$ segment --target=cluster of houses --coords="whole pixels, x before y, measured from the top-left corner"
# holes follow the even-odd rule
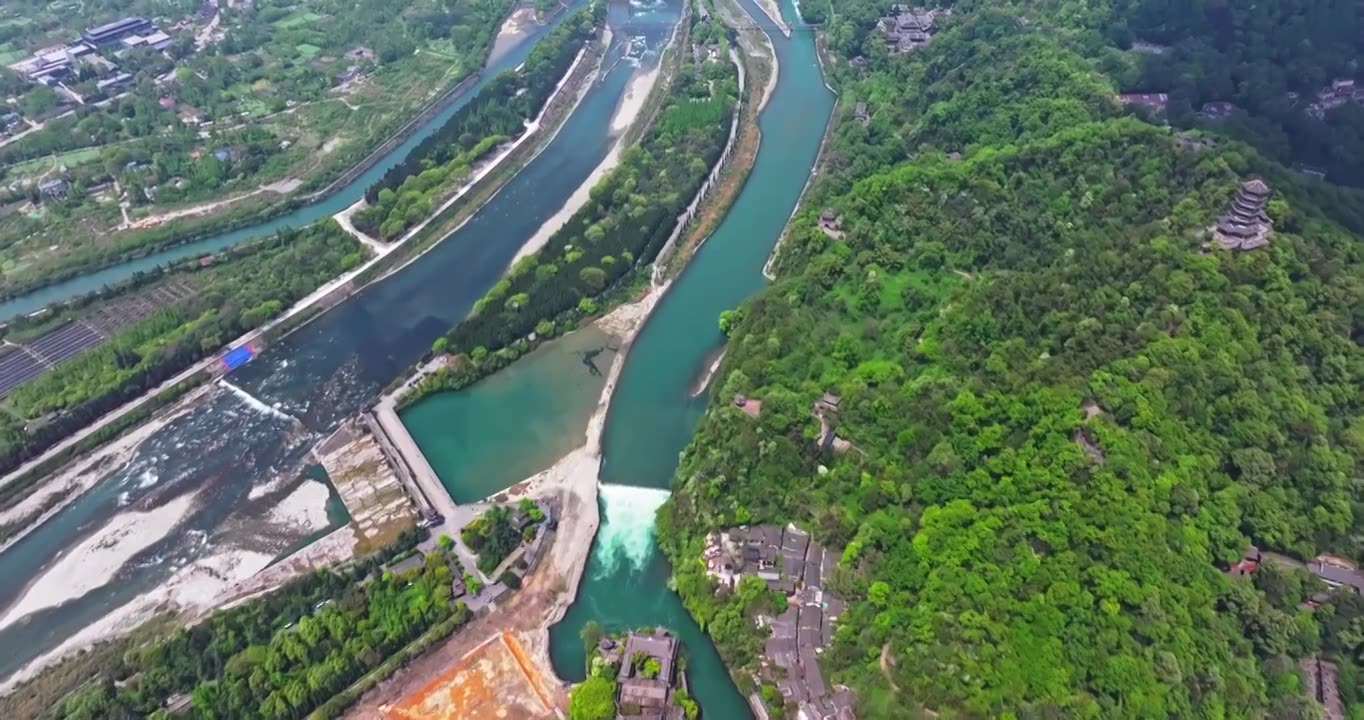
[[[833,393],[826,392],[811,406],[811,416],[820,422],[820,431],[816,442],[820,450],[831,450],[836,453],[844,453],[853,448],[852,443],[845,439],[837,436],[835,430],[840,415],[841,397]],[[755,419],[761,416],[762,401],[743,394],[736,394],[733,398],[733,403],[736,408]],[[837,219],[830,210],[824,210],[817,224],[822,231],[834,238],[841,238],[843,235]]]
[[[685,720],[685,711],[675,700],[676,688],[686,689],[685,674],[677,668],[678,639],[666,630],[655,629],[647,633],[631,631],[623,641],[608,637],[599,642],[596,651],[605,660],[619,668],[617,675],[616,720]]]
[[[831,644],[835,623],[846,607],[843,600],[824,586],[841,553],[825,548],[794,526],[767,525],[736,528],[708,535],[703,557],[708,572],[722,587],[733,590],[744,576],[756,576],[771,589],[785,594],[788,600],[786,610],[774,618],[759,618],[759,623],[770,628],[770,637],[766,640],[758,680],[776,685],[787,704],[795,707],[799,720],[853,720],[853,696],[847,688],[831,688],[822,673],[817,657]],[[763,713],[761,702],[752,701],[756,712]]]
[[[1162,114],[1166,111],[1169,97],[1167,93],[1159,92],[1155,93],[1123,93],[1118,96],[1121,103],[1126,106],[1137,106],[1144,107],[1156,114]]]
[[[30,82],[44,84],[62,91],[79,104],[84,104],[90,91],[78,91],[66,82],[78,76],[82,67],[91,67],[100,78],[94,85],[94,94],[108,94],[130,84],[133,80],[132,74],[121,71],[116,63],[106,58],[106,54],[117,56],[136,48],[149,48],[162,52],[174,44],[171,36],[160,30],[150,21],[142,17],[129,17],[84,31],[79,38],[67,44],[43,48],[26,58],[10,65],[9,68]]]
[[[1204,104],[1197,113],[1198,118],[1212,122],[1220,121],[1228,117],[1239,109],[1235,104],[1225,101],[1211,101]]]
[[[535,527],[534,536],[510,554],[491,575],[492,578],[502,578],[506,572],[522,579],[536,568],[550,544],[557,527],[554,513],[560,509],[557,499],[534,503],[542,515],[537,520],[526,508],[519,506],[513,508],[509,520],[517,532],[524,533],[528,528]],[[462,601],[471,612],[477,613],[492,607],[513,589],[500,580],[486,584],[472,592],[466,575],[457,572],[451,582],[451,601]],[[428,539],[413,553],[381,566],[380,572],[390,572],[396,575],[424,567],[427,553],[439,544],[433,539]],[[467,550],[462,545],[457,554],[467,559],[461,565],[470,564],[463,570],[468,573],[478,573],[477,569],[468,561]]]
[[[1364,87],[1357,87],[1355,80],[1351,79],[1336,79],[1328,86],[1318,92],[1315,100],[1307,106],[1306,112],[1314,118],[1323,119],[1329,111],[1351,102],[1364,105]]]
[[[1262,551],[1251,544],[1240,559],[1226,570],[1233,578],[1249,575],[1266,563],[1309,572],[1327,587],[1328,591],[1313,593],[1300,607],[1306,610],[1313,610],[1330,600],[1331,592],[1344,592],[1364,595],[1364,574],[1345,559],[1322,554],[1305,563],[1280,555]],[[1346,717],[1338,686],[1338,670],[1336,665],[1317,656],[1300,659],[1300,667],[1306,682],[1306,694],[1322,707],[1324,720],[1342,720]]]
[[[1242,184],[1235,196],[1227,212],[1219,218],[1213,229],[1217,245],[1223,250],[1245,251],[1267,246],[1273,225],[1264,210],[1271,190],[1261,179],[1253,179]]]
[[[891,54],[909,53],[928,43],[937,31],[936,19],[940,15],[949,15],[951,10],[914,8],[904,5],[898,4],[891,7],[891,15],[880,18],[877,28],[885,35]]]
[[[21,132],[28,127],[21,115],[17,112],[10,111],[8,112],[0,112],[0,137],[8,137]]]

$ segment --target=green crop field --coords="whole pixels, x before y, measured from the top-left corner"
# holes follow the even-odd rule
[[[314,22],[323,18],[321,15],[310,11],[306,11],[301,13],[291,15],[273,23],[278,28],[287,28]]]
[[[306,43],[295,46],[295,48],[299,54],[306,59],[310,59],[314,57],[323,50],[318,46]]]
[[[36,172],[44,172],[51,168],[55,168],[60,165],[71,167],[95,161],[99,157],[100,148],[86,148],[70,151],[59,155],[37,158],[11,166],[7,171],[6,175],[13,176],[30,174]]]

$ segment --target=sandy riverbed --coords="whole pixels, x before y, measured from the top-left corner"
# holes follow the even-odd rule
[[[306,534],[326,528],[328,524],[326,504],[330,496],[329,489],[323,483],[312,480],[305,480],[290,494],[270,510],[269,517],[271,522],[300,531]]]
[[[611,120],[610,132],[618,137],[605,157],[556,213],[543,223],[537,231],[520,249],[510,263],[509,267],[522,258],[536,252],[546,244],[551,236],[569,220],[589,200],[591,189],[608,173],[618,166],[623,149],[619,138],[638,118],[659,76],[659,68],[656,66],[633,76]]]
[[[193,409],[197,401],[210,389],[206,386],[192,391],[176,407],[174,411],[160,418],[147,421],[96,451],[62,468],[52,477],[31,491],[23,501],[0,513],[0,524],[21,521],[27,522],[22,530],[0,545],[1,553],[56,514],[106,476],[109,469],[127,462],[141,444],[166,424]],[[49,498],[59,494],[66,494],[64,499],[35,517]]]
[[[791,32],[789,25],[783,19],[777,0],[755,0],[756,4],[767,14],[772,21],[785,36],[789,37]]]
[[[178,497],[154,509],[120,514],[93,535],[67,552],[29,586],[23,596],[0,619],[1,629],[36,611],[58,606],[105,585],[135,556],[163,539],[175,529],[193,509],[197,493],[189,493]]]
[[[69,638],[56,648],[34,660],[0,683],[0,692],[8,691],[15,684],[32,677],[44,668],[67,655],[106,639],[128,633],[159,612],[174,610],[206,612],[231,588],[265,568],[273,558],[269,554],[233,548],[210,555],[180,570],[161,587],[130,602],[108,614]]]
[[[494,41],[489,57],[488,65],[492,65],[518,43],[524,37],[540,25],[537,19],[536,10],[532,7],[523,7],[515,10],[507,17]]]

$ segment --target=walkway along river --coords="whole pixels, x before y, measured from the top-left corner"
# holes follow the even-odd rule
[[[269,521],[282,491],[298,477],[309,447],[377,396],[379,390],[426,351],[432,340],[461,318],[503,271],[520,247],[563,203],[604,157],[610,145],[609,122],[636,66],[615,61],[631,35],[644,36],[651,48],[665,41],[677,16],[677,5],[638,13],[622,3],[612,5],[609,17],[615,39],[604,63],[606,71],[547,148],[462,227],[400,271],[358,293],[275,345],[230,377],[240,393],[216,386],[206,398],[155,430],[131,452],[98,468],[100,479],[93,488],[0,555],[0,608],[28,595],[25,606],[42,608],[18,622],[0,625],[0,643],[13,650],[0,659],[0,679],[93,625],[127,611],[128,605],[194,563],[209,563],[220,576],[242,573],[241,558],[258,563],[294,540]],[[73,593],[66,579],[69,561],[83,545],[98,557],[83,566],[113,563],[107,577],[87,578]],[[159,511],[193,494],[187,510],[129,530],[130,511]],[[136,553],[117,549],[128,538],[138,539]]]
[[[754,168],[733,208],[657,306],[631,347],[607,417],[604,436],[601,499],[603,521],[574,606],[551,632],[551,649],[556,672],[574,682],[584,677],[584,653],[578,633],[585,622],[595,620],[610,628],[663,624],[679,631],[688,655],[688,677],[706,718],[728,720],[750,716],[749,708],[730,680],[714,648],[667,585],[670,569],[653,544],[654,511],[666,500],[680,452],[688,442],[707,401],[706,394],[692,398],[692,384],[723,339],[716,324],[720,311],[736,306],[763,286],[761,269],[796,204],[815,161],[834,99],[824,83],[811,30],[800,23],[792,0],[783,0],[782,13],[794,31],[788,39],[751,0],[740,1],[771,38],[780,64],[777,86],[760,119],[762,140]]]
[[[340,212],[354,203],[391,168],[403,161],[422,141],[436,131],[499,73],[522,63],[535,43],[587,0],[569,0],[570,7],[556,15],[549,24],[535,27],[510,49],[490,58],[478,82],[459,94],[442,109],[414,130],[400,143],[349,182],[318,200],[263,222],[196,240],[34,290],[0,303],[0,321],[36,311],[50,304],[71,299],[129,279],[135,274],[178,259],[211,253],[249,239],[265,236],[284,228],[305,226]]]

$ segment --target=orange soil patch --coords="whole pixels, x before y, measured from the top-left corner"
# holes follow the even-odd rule
[[[383,716],[390,720],[459,720],[477,718],[503,718],[512,719],[553,717],[551,701],[533,664],[516,638],[509,633],[505,632],[490,638],[460,659],[444,673],[418,691],[403,698],[396,704],[382,708]]]

